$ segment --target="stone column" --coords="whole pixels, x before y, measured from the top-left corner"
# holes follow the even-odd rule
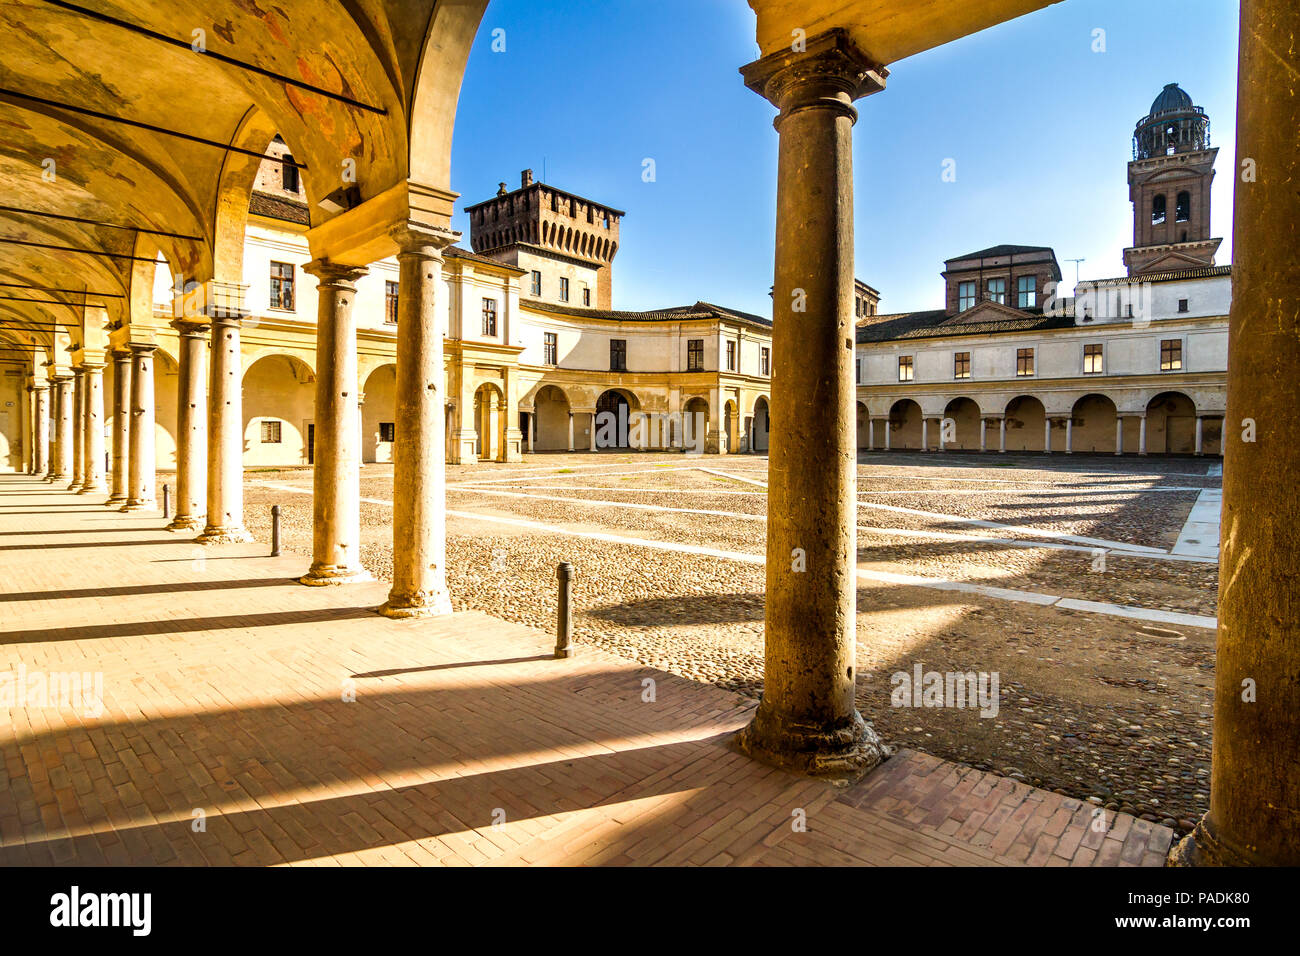
[[[1119,456],[1123,454],[1123,428],[1124,416],[1117,415],[1116,420],[1116,432],[1115,455]]]
[[[928,431],[928,425],[929,419],[923,415],[922,420],[921,447],[921,451],[925,452],[929,450]]]
[[[1225,451],[1210,807],[1189,838],[1174,851],[1175,863],[1293,866],[1300,865],[1300,637],[1300,551],[1295,545],[1300,527],[1300,409],[1295,400],[1295,369],[1300,360],[1300,308],[1297,304],[1297,250],[1300,246],[1300,164],[1294,138],[1300,123],[1294,61],[1286,57],[1300,34],[1300,5],[1242,0],[1237,105],[1237,153],[1253,160],[1254,179],[1235,182],[1233,284],[1228,335],[1227,422],[1223,437]]]
[[[1195,421],[1195,441],[1194,454],[1198,456],[1203,455],[1203,418],[1198,415]]]
[[[71,477],[73,466],[73,404],[72,375],[65,375],[52,379],[56,384],[56,446],[53,459],[53,469],[50,476],[51,481],[58,482]]]
[[[1045,436],[1044,449],[1045,453],[1050,454],[1051,452],[1051,434],[1052,420],[1049,416],[1045,416]]]
[[[885,418],[884,421],[884,450],[887,451],[891,450],[891,422],[889,418]]]
[[[105,474],[104,415],[103,375],[104,363],[83,363],[84,372],[82,386],[85,394],[83,483],[78,494],[102,494],[108,491]]]
[[[1006,453],[1006,422],[1005,417],[999,418],[999,453]]]
[[[205,529],[195,540],[201,544],[248,543],[252,538],[243,525],[243,503],[242,494],[244,441],[242,407],[242,362],[240,336],[241,318],[234,315],[221,315],[212,319],[211,360],[209,375],[208,406],[207,508]]]
[[[987,451],[987,419],[981,416],[979,427],[979,451],[982,453]]]
[[[854,378],[852,135],[856,98],[883,88],[883,74],[838,29],[809,39],[803,52],[783,50],[742,68],[746,84],[778,106],[779,151],[774,299],[776,312],[772,342],[769,513],[766,554],[765,689],[753,720],[737,737],[739,748],[759,760],[813,775],[852,779],[879,764],[884,746],[856,709],[856,408]]]
[[[396,415],[394,453],[393,584],[387,601],[378,612],[393,618],[424,617],[452,612],[445,571],[445,458],[446,454],[444,345],[443,338],[447,312],[442,296],[442,251],[456,239],[455,233],[403,225],[392,233],[400,248],[397,348]]]
[[[568,414],[568,451],[572,453],[575,449],[574,432],[574,416],[571,410]]]
[[[875,449],[875,419],[868,416],[868,450],[871,451]]]
[[[111,436],[112,448],[110,495],[105,505],[124,505],[128,498],[129,476],[131,368],[131,356],[129,351],[114,351],[112,355],[114,364],[113,423]]]
[[[315,447],[313,477],[313,557],[308,573],[298,580],[305,585],[325,585],[374,580],[361,563],[359,466],[361,458],[358,391],[358,373],[354,309],[357,280],[368,273],[365,268],[344,266],[325,260],[316,260],[303,268],[318,279],[318,306],[315,403]],[[439,421],[436,436],[444,434]]]
[[[132,361],[130,423],[130,447],[128,477],[128,500],[120,511],[156,510],[155,401],[153,370],[155,345],[131,343]]]
[[[179,321],[171,322],[179,337],[177,404],[177,477],[174,518],[165,528],[170,531],[199,531],[205,526],[207,483],[207,402],[206,361],[208,325]]]
[[[50,429],[49,384],[39,382],[33,385],[34,411],[33,446],[33,474],[39,476],[46,474],[49,468],[50,452],[49,443]]]
[[[85,407],[84,368],[79,366],[72,369],[73,379],[71,393],[71,420],[72,464],[71,481],[67,487],[68,491],[79,491],[84,481],[85,457],[84,453],[85,431]]]
[[[1147,454],[1146,434],[1146,424],[1147,420],[1145,414],[1139,416],[1139,449],[1138,454],[1144,456]]]
[[[1072,454],[1072,429],[1073,421],[1072,416],[1065,419],[1066,426],[1065,431],[1065,454],[1069,455]]]

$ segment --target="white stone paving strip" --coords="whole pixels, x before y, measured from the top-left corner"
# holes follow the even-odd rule
[[[1171,553],[1217,559],[1219,554],[1222,489],[1206,489],[1199,495],[1190,512]]]
[[[1214,630],[1218,626],[1215,618],[1098,602],[1076,600],[1034,592],[858,568],[858,579],[967,593],[1008,601],[1061,608],[1124,618],[1178,624]],[[614,533],[571,530],[551,524],[519,518],[498,516],[448,509],[447,515],[468,520],[526,528],[547,533],[673,552],[695,554],[754,565],[765,564],[765,556],[686,544],[648,539]],[[263,481],[248,484],[273,489],[311,495],[312,489]],[[391,501],[373,498],[360,498],[363,503],[391,506]]]

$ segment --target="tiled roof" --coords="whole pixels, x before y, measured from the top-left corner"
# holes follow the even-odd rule
[[[1133,276],[1123,276],[1092,280],[1084,280],[1080,285],[1089,284],[1093,286],[1108,285],[1120,285],[1141,282],[1163,282],[1231,275],[1231,264],[1219,266],[1204,267]]]
[[[255,191],[251,195],[249,207],[250,214],[306,225],[310,225],[310,215],[309,208],[306,204]]]
[[[512,265],[478,253],[454,245],[446,248],[443,253],[449,257],[484,263],[521,274],[527,272]]]
[[[953,261],[980,258],[989,258],[1033,252],[1055,252],[1051,247],[1001,244],[954,258],[946,261]]]
[[[522,299],[521,304],[535,310],[578,317],[622,321],[652,322],[657,321],[674,321],[698,319],[724,319],[742,322],[767,329],[771,329],[771,320],[760,316],[699,301],[694,304],[644,311],[602,310],[547,302],[534,299]]]
[[[1071,316],[1049,316],[1036,313],[1025,313],[1023,317],[1009,317],[979,322],[953,321],[961,316],[948,316],[944,309],[871,317],[872,321],[858,326],[856,336],[857,343],[867,343],[945,337],[1070,328],[1075,327]]]

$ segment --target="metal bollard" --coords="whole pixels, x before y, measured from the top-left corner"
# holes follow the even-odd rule
[[[280,505],[273,505],[271,509],[272,526],[271,531],[271,552],[270,556],[275,557],[281,556],[281,538],[280,509]]]
[[[170,492],[169,485],[165,484],[162,487],[162,517],[166,518],[170,517]]]
[[[569,562],[562,562],[557,566],[558,590],[557,629],[557,640],[554,657],[559,658],[573,658],[577,653],[571,642],[572,634],[571,608],[572,604],[573,568]]]

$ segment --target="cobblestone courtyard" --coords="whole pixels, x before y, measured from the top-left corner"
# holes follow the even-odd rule
[[[1216,503],[1218,466],[1205,459],[864,454],[859,463],[858,705],[888,741],[1184,829],[1207,808],[1217,565],[1215,545],[1189,517]],[[522,464],[449,467],[448,571],[455,606],[546,629],[554,627],[556,563],[566,559],[576,566],[576,639],[656,668],[753,697],[761,690],[766,460],[755,456],[529,455]],[[1002,707],[992,719],[971,710],[890,707],[891,675],[920,664],[927,670],[999,673]],[[271,504],[282,506],[286,550],[310,555],[310,469],[247,472],[248,528],[267,542]],[[362,472],[364,562],[379,578],[390,573],[391,466],[367,465]]]

